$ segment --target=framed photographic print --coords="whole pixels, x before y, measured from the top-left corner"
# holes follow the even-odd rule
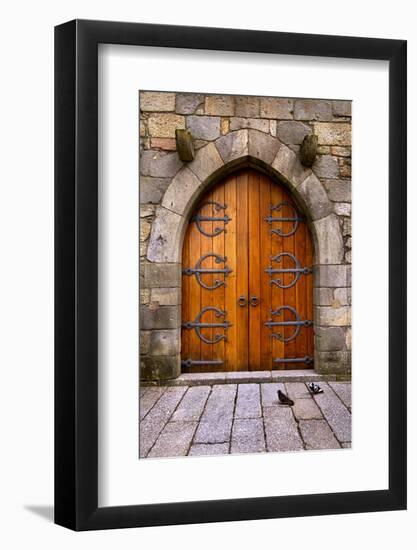
[[[55,523],[77,530],[115,528],[405,509],[406,501],[406,41],[91,21],[71,21],[55,28],[56,265],[56,437]]]

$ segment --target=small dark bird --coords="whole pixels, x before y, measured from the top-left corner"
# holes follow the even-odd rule
[[[279,400],[281,403],[289,406],[293,406],[294,404],[294,402],[286,395],[280,390],[278,390],[278,396]]]
[[[309,390],[314,394],[318,394],[323,393],[323,389],[321,389],[319,385],[315,384],[314,382],[310,382],[308,385]]]

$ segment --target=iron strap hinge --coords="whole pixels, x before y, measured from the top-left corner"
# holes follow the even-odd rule
[[[290,321],[273,321],[272,318],[268,321],[264,323],[266,327],[271,328],[277,326],[294,326],[295,328],[293,334],[286,338],[284,336],[282,333],[271,333],[270,336],[277,339],[282,342],[286,343],[296,338],[300,331],[301,327],[309,327],[313,325],[313,320],[302,320],[299,315],[297,311],[293,308],[289,306],[282,306],[274,310],[271,311],[271,317],[276,316],[281,316],[286,310],[291,312],[295,316],[294,320]]]
[[[226,317],[227,312],[220,309],[216,307],[204,307],[199,313],[196,317],[194,321],[189,321],[182,323],[182,328],[189,330],[194,329],[198,337],[204,342],[208,344],[215,344],[223,340],[227,341],[227,337],[225,334],[221,334],[217,333],[212,340],[206,337],[201,333],[201,329],[206,328],[223,328],[227,331],[228,328],[233,325],[229,321],[225,320],[224,322],[206,323],[201,321],[202,316],[209,311],[214,311],[216,317]]]
[[[284,201],[276,205],[270,205],[270,211],[282,211],[283,207],[286,207],[293,211],[293,216],[275,217],[271,215],[264,218],[267,223],[271,225],[276,222],[293,222],[293,225],[289,232],[284,233],[282,229],[271,229],[270,232],[271,234],[275,234],[282,237],[287,237],[292,235],[296,232],[300,222],[304,221],[304,218],[300,217],[296,209],[289,201]]]
[[[274,364],[275,363],[305,363],[309,365],[313,363],[313,357],[309,356],[304,356],[306,357],[288,358],[277,358],[273,359]]]
[[[202,287],[208,290],[213,290],[222,286],[227,286],[225,282],[218,279],[214,279],[214,283],[212,286],[205,284],[201,277],[201,274],[223,274],[227,277],[232,271],[232,269],[226,265],[225,268],[205,268],[201,267],[202,262],[206,259],[210,257],[215,258],[215,263],[224,263],[227,261],[227,257],[223,257],[218,254],[213,253],[209,253],[202,256],[197,262],[194,268],[187,267],[182,270],[183,274],[188,276],[195,275],[198,282]]]
[[[189,368],[193,366],[214,365],[222,365],[224,361],[220,360],[193,360],[190,358],[181,361],[181,366]]]
[[[283,273],[281,274],[290,273],[294,273],[295,275],[293,280],[289,284],[285,284],[281,278],[273,279],[271,277],[270,284],[274,284],[283,289],[290,288],[296,284],[302,274],[306,275],[312,273],[312,269],[309,267],[301,267],[301,265],[297,258],[293,254],[286,252],[284,252],[270,257],[271,261],[279,263],[286,257],[290,258],[294,264],[294,268],[274,268],[270,266],[264,270],[271,276],[274,274]]]
[[[214,237],[222,233],[222,232],[226,233],[227,231],[225,227],[231,219],[226,213],[224,216],[209,216],[201,214],[202,209],[207,206],[212,205],[214,210],[218,212],[227,208],[227,204],[221,204],[215,201],[209,201],[201,205],[196,215],[192,219],[192,221],[195,221],[197,227],[201,234],[210,237]],[[201,226],[201,222],[205,221],[224,222],[224,227],[215,227],[212,233],[208,232]]]

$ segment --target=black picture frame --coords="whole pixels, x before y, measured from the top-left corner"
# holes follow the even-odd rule
[[[272,32],[97,21],[74,20],[55,27],[55,349],[55,523],[76,530],[86,530],[256,519],[395,510],[406,509],[406,126],[406,40],[394,40]],[[98,324],[98,69],[98,44],[119,44],[362,59],[389,61],[389,488],[385,490],[236,499],[110,507],[98,507],[98,353],[97,346]]]

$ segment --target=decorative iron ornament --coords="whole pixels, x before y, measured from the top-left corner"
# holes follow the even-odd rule
[[[273,274],[280,273],[284,274],[287,273],[294,273],[295,275],[293,280],[288,284],[286,286],[281,278],[275,279],[271,278],[270,283],[271,285],[274,284],[283,289],[290,288],[296,284],[302,274],[306,275],[312,273],[312,269],[308,267],[301,267],[300,263],[296,257],[290,253],[286,252],[283,252],[275,256],[271,256],[270,260],[275,262],[280,263],[282,258],[286,256],[292,260],[294,264],[294,268],[274,268],[270,266],[264,270],[272,277]]]
[[[284,233],[282,229],[272,229],[271,227],[270,234],[275,234],[282,237],[287,237],[292,235],[296,232],[300,222],[305,220],[297,214],[298,213],[294,206],[288,201],[284,201],[274,206],[270,204],[270,211],[281,211],[285,205],[293,211],[293,217],[274,217],[271,215],[264,218],[267,222],[271,225],[276,222],[293,222],[293,227],[288,233]]]
[[[198,337],[204,342],[208,344],[215,344],[223,340],[227,341],[227,336],[224,334],[215,334],[213,340],[208,339],[208,338],[201,334],[201,329],[208,328],[224,328],[227,332],[227,330],[232,324],[226,320],[223,322],[207,323],[201,322],[201,319],[204,314],[209,311],[214,311],[217,318],[224,317],[225,319],[227,312],[220,309],[216,307],[210,306],[202,309],[196,317],[194,321],[188,321],[182,324],[182,327],[187,330],[194,329]]]
[[[208,237],[213,237],[218,235],[222,233],[222,232],[226,233],[227,231],[225,227],[231,219],[226,213],[224,216],[214,216],[212,217],[204,215],[201,213],[204,207],[211,205],[213,206],[213,211],[218,212],[227,208],[227,204],[223,205],[215,201],[209,201],[203,204],[202,204],[197,213],[191,221],[195,221],[197,227],[200,232],[204,235]],[[201,226],[201,222],[205,221],[224,222],[224,227],[215,227],[213,233],[208,232]]]
[[[182,273],[188,276],[195,275],[198,282],[202,287],[208,290],[213,290],[222,286],[227,286],[225,281],[218,279],[214,279],[214,283],[211,287],[204,282],[201,277],[202,274],[219,274],[223,273],[226,278],[230,272],[231,274],[232,269],[226,265],[224,268],[205,268],[201,267],[203,261],[209,257],[214,257],[216,263],[224,263],[227,261],[227,257],[223,257],[217,254],[213,253],[209,253],[202,256],[197,262],[194,268],[189,267],[182,270]]]
[[[272,332],[270,336],[277,339],[282,342],[286,343],[296,338],[300,331],[301,327],[310,327],[314,323],[310,320],[301,320],[301,319],[297,311],[293,308],[289,306],[281,306],[275,310],[271,310],[271,318],[269,321],[265,322],[265,326],[271,328],[277,326],[294,326],[295,329],[292,335],[286,338],[280,333],[274,333]],[[285,310],[289,311],[294,315],[295,319],[292,321],[273,321],[272,318],[274,316],[281,316]]]
[[[313,363],[313,357],[309,356],[304,356],[306,357],[288,358],[277,358],[273,359],[274,364],[275,363],[305,363],[309,365]]]
[[[185,359],[187,360],[182,360],[181,363],[182,366],[187,368],[191,368],[193,366],[213,365],[212,366],[218,365],[222,365],[224,361],[220,360],[193,360],[190,358]]]

